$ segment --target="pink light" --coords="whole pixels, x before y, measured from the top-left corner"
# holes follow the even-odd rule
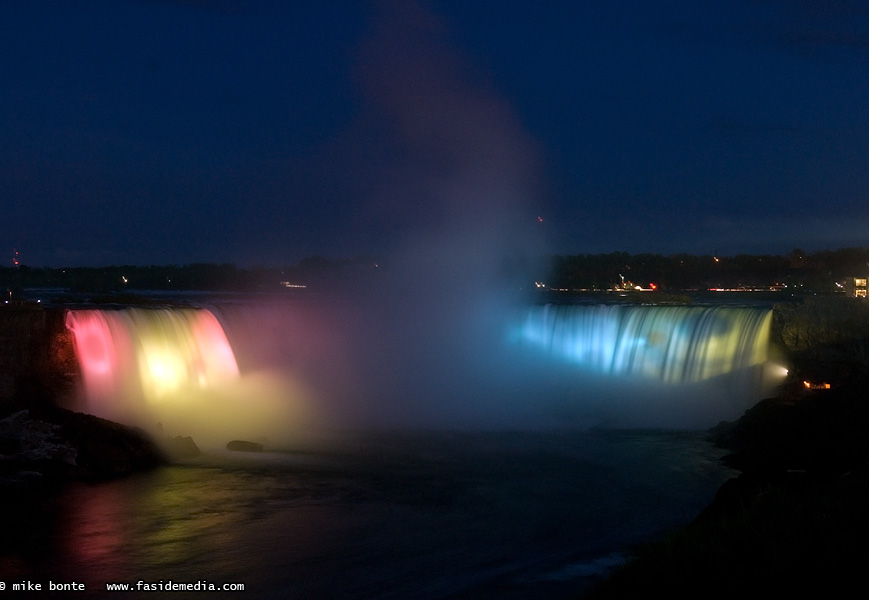
[[[87,399],[89,410],[101,416],[108,416],[103,409],[109,398],[116,396],[119,373],[123,370],[121,362],[125,354],[116,345],[109,321],[98,311],[70,311],[66,317],[66,326],[73,332],[76,355],[81,369],[84,387],[87,391]]]
[[[200,359],[197,368],[200,379],[204,376],[207,381],[217,380],[237,377],[239,372],[234,353],[219,322],[211,312],[203,310],[198,313],[193,329],[193,335]]]
[[[66,326],[73,332],[77,357],[82,368],[86,374],[104,375],[113,371],[115,364],[115,358],[116,354],[110,329],[100,313],[94,312],[77,311],[68,313],[66,319]]]
[[[76,355],[80,366],[88,411],[99,416],[117,418],[116,412],[140,411],[155,403],[183,403],[192,389],[215,388],[240,376],[233,351],[218,320],[208,310],[157,310],[127,309],[118,311],[78,310],[67,313],[66,325],[73,332]]]

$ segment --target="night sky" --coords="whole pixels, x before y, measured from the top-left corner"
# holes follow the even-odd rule
[[[14,247],[28,266],[233,262],[242,266],[292,264],[309,255],[347,257],[478,249],[570,254],[620,251],[705,254],[774,253],[869,245],[869,6],[860,0],[562,1],[299,2],[275,0],[8,0],[0,4],[0,250],[9,266]]]

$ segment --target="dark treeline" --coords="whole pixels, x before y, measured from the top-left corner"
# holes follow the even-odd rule
[[[771,255],[701,256],[685,254],[672,255],[615,253],[591,255],[558,256],[553,259],[552,270],[546,283],[551,287],[570,289],[607,289],[620,282],[620,277],[645,287],[652,283],[662,290],[685,290],[714,288],[763,287],[777,284],[819,292],[832,292],[837,290],[836,282],[840,283],[847,277],[861,277],[869,274],[869,248],[844,248],[838,250],[809,253],[796,249],[786,255]]]
[[[316,256],[301,260],[297,265],[286,267],[262,267],[242,268],[232,264],[197,263],[188,265],[81,267],[55,268],[39,268],[24,266],[0,269],[0,289],[14,292],[25,289],[56,288],[77,292],[122,292],[126,290],[166,290],[247,291],[280,287],[284,284],[312,286],[326,286],[330,282],[345,277],[353,279],[359,272],[372,269],[377,263],[369,259],[355,259],[337,260]]]
[[[542,281],[552,288],[606,290],[625,280],[644,287],[654,284],[660,289],[676,291],[714,288],[763,287],[778,285],[815,292],[834,292],[839,289],[836,284],[848,277],[862,277],[869,274],[869,248],[845,248],[837,250],[808,253],[796,248],[787,255],[700,256],[687,254],[674,255],[614,253],[587,255],[553,255],[536,273],[529,273],[527,261],[511,261],[501,269],[520,271],[498,280],[514,282],[525,279]],[[31,288],[58,288],[78,292],[117,292],[127,290],[216,290],[245,291],[280,287],[284,282],[316,289],[346,285],[373,277],[384,263],[370,258],[337,259],[316,256],[307,258],[292,266],[242,268],[232,264],[197,263],[188,265],[39,268],[25,266],[0,268],[0,290],[14,291]],[[419,271],[418,276],[424,278],[427,274]]]

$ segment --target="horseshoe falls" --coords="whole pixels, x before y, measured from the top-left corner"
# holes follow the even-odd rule
[[[82,401],[86,412],[174,435],[192,435],[199,443],[221,445],[233,438],[288,440],[315,429],[445,428],[450,429],[543,429],[557,427],[707,428],[724,419],[736,418],[772,387],[777,369],[769,359],[770,310],[754,308],[704,307],[545,305],[476,316],[474,324],[453,315],[398,320],[388,310],[373,316],[354,307],[240,304],[224,307],[68,311],[67,326],[72,332],[81,375]]]

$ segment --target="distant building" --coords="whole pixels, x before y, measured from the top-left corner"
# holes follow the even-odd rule
[[[858,297],[867,298],[867,277],[847,277],[845,284],[846,297]]]

